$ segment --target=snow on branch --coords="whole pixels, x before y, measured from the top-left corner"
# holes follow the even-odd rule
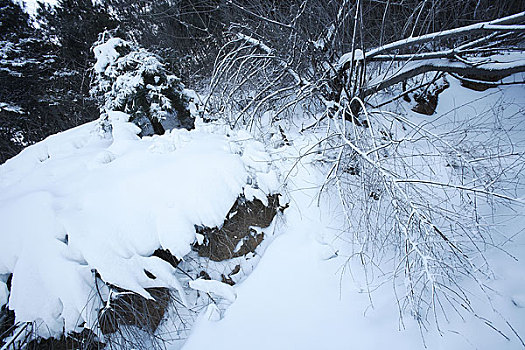
[[[265,21],[285,28],[292,29],[294,29],[292,25],[276,21],[269,18],[256,13],[238,4],[233,2],[232,0],[229,0],[226,2],[234,6],[240,10],[249,14],[250,15],[255,17],[263,21]]]
[[[525,12],[521,12],[516,14],[498,19],[443,31],[435,32],[415,37],[411,37],[403,39],[369,50],[364,56],[369,60],[379,55],[389,51],[403,48],[419,44],[422,44],[439,39],[445,39],[462,35],[471,34],[486,31],[524,31],[525,26],[521,24],[525,21]],[[344,60],[340,59],[339,62],[339,70],[346,70],[351,56],[348,53],[342,56],[348,58]],[[364,58],[359,56],[354,58],[356,60],[360,60]]]
[[[269,55],[275,52],[268,46],[262,42],[250,36],[245,35],[241,33],[237,33],[238,38],[247,42],[260,49]],[[306,85],[304,84],[310,85],[302,78],[291,68],[289,66],[285,61],[279,59],[279,64],[292,76],[298,85]]]
[[[260,41],[250,36],[245,35],[241,33],[237,33],[237,37],[240,39],[245,41],[259,48],[263,51],[268,54],[272,54],[273,53],[272,49]]]
[[[520,55],[520,57],[512,61],[502,62],[492,62],[478,64],[466,62],[453,61],[449,59],[431,59],[423,61],[413,62],[406,64],[403,68],[387,77],[382,77],[378,80],[370,82],[362,95],[369,96],[386,88],[421,74],[432,71],[438,71],[463,75],[481,74],[490,77],[498,77],[523,72],[525,72],[525,55]]]

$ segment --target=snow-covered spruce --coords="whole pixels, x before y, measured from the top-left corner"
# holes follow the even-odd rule
[[[111,294],[108,284],[149,298],[151,288],[165,288],[176,291],[177,298],[183,302],[188,292],[187,282],[179,279],[172,264],[154,255],[157,249],[167,250],[178,259],[184,259],[198,239],[195,226],[220,227],[231,207],[242,193],[249,200],[257,198],[263,201],[278,188],[277,176],[270,166],[263,146],[244,132],[235,132],[224,126],[196,122],[194,130],[174,129],[161,136],[139,138],[140,128],[129,122],[126,113],[109,111],[107,121],[111,126],[111,132],[101,133],[99,120],[56,135],[27,148],[23,152],[0,167],[0,219],[2,223],[0,265],[0,302],[16,312],[16,322],[35,322],[37,335],[47,337],[89,328],[99,335],[98,316]],[[13,275],[10,293],[6,289],[6,277]]]
[[[121,111],[130,115],[130,121],[140,127],[142,136],[157,134],[162,134],[167,130],[174,128],[192,129],[195,122],[188,109],[189,98],[184,92],[184,87],[179,78],[169,73],[160,58],[148,51],[120,38],[113,37],[107,32],[101,33],[101,38],[93,47],[94,54],[97,61],[94,67],[96,78],[92,90],[92,94],[100,99],[101,111],[102,116],[107,118],[106,111]]]

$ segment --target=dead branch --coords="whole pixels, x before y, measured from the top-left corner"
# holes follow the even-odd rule
[[[431,33],[415,37],[411,37],[393,42],[373,49],[365,53],[364,57],[369,60],[374,57],[386,52],[426,43],[440,39],[445,39],[462,36],[469,34],[474,34],[486,31],[523,31],[523,25],[515,25],[518,24],[522,24],[525,20],[525,12],[521,12],[516,14],[491,21],[479,23],[457,28],[438,32]],[[352,53],[349,53],[342,56],[339,62],[339,70],[347,70],[347,62],[351,61],[348,58],[352,57]],[[357,57],[357,60],[363,59],[363,57]]]
[[[523,72],[525,72],[525,58],[512,62],[495,62],[485,63],[478,65],[473,65],[463,62],[453,61],[449,59],[436,59],[410,63],[400,70],[376,83],[373,82],[369,83],[367,88],[362,92],[365,97],[401,82],[427,72],[437,71],[462,75],[482,75],[488,78],[493,78]]]

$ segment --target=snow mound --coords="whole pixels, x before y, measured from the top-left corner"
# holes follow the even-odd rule
[[[194,226],[220,227],[230,209],[244,189],[263,188],[272,193],[276,175],[268,165],[269,160],[261,144],[244,134],[240,135],[224,126],[198,124],[194,130],[174,129],[161,136],[138,138],[139,128],[128,122],[129,116],[121,112],[108,112],[111,128],[107,131],[96,121],[53,136],[27,149],[0,167],[0,221],[4,224],[0,236],[0,275],[14,274],[8,304],[15,312],[17,322],[43,322],[44,326],[38,328],[38,336],[59,336],[62,332],[79,331],[83,327],[95,328],[97,312],[105,302],[96,296],[95,281],[104,288],[99,277],[105,282],[150,298],[146,288],[164,287],[176,290],[184,302],[184,289],[175,275],[175,269],[167,262],[153,255],[156,249],[163,249],[182,260],[191,250],[191,245],[198,240]],[[7,291],[3,281],[0,285],[0,302],[7,302]]]
[[[236,298],[236,294],[233,287],[225,283],[216,280],[196,279],[198,280],[190,281],[189,284],[190,288],[207,293],[212,293],[229,301],[230,302],[234,302]]]

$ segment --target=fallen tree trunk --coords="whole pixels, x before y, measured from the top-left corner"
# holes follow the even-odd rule
[[[493,62],[482,64],[476,66],[464,62],[454,61],[447,59],[435,59],[409,63],[404,67],[398,71],[376,82],[371,81],[361,93],[362,97],[366,97],[385,89],[396,84],[424,73],[435,71],[464,75],[469,76],[469,75],[484,76],[488,78],[499,77],[522,72],[525,72],[525,54],[522,59],[511,62]]]
[[[356,60],[369,60],[383,53],[429,42],[448,38],[474,34],[481,32],[490,31],[523,32],[525,28],[522,24],[525,22],[525,11],[520,13],[491,21],[479,23],[463,27],[431,33],[415,37],[411,37],[393,42],[373,49],[368,51],[362,56],[355,57]],[[352,56],[351,52],[343,55],[339,60],[339,69],[344,71],[346,66]]]
[[[331,83],[334,95],[338,101],[345,89],[347,98],[358,97],[362,99],[394,85],[428,72],[442,72],[470,76],[485,76],[489,78],[495,78],[525,71],[525,56],[521,54],[516,59],[503,61],[489,58],[491,54],[515,51],[525,51],[525,48],[516,47],[515,43],[522,41],[525,30],[525,11],[516,14],[494,20],[408,38],[389,43],[365,52],[357,49],[343,55],[339,59]],[[376,61],[391,62],[387,73],[368,81],[358,77],[354,77],[354,67],[361,67],[360,72],[372,70],[366,68],[367,64]],[[459,46],[437,51],[432,51],[421,45],[446,39],[458,39],[487,32],[491,34],[473,39]],[[393,62],[407,62],[400,68],[394,68]],[[479,55],[489,56],[480,60]],[[358,84],[357,88],[351,84]]]

